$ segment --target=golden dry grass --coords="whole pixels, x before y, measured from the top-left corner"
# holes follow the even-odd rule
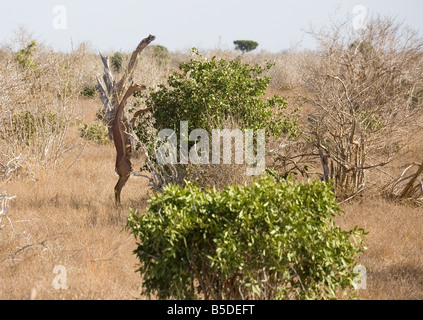
[[[113,188],[118,176],[114,172],[115,151],[113,145],[102,145],[89,144],[78,159],[82,147],[67,155],[66,160],[59,170],[46,172],[40,175],[36,181],[20,179],[0,185],[1,190],[16,197],[10,204],[8,215],[14,225],[5,225],[0,232],[0,299],[26,299],[34,288],[38,299],[133,299],[140,298],[141,275],[135,273],[137,261],[132,253],[136,246],[132,236],[123,230],[129,207],[143,208],[146,204],[146,180],[132,176],[124,190],[122,208],[115,208],[113,200]],[[56,265],[65,266],[67,273],[67,290],[54,290],[52,283],[56,275],[53,271]]]
[[[367,290],[360,290],[359,298],[364,299],[423,299],[423,217],[421,208],[409,207],[388,202],[382,199],[373,199],[345,206],[345,215],[337,221],[342,227],[350,228],[354,225],[360,225],[368,232],[367,241],[368,249],[359,262],[367,268]]]
[[[9,224],[1,230],[0,263],[0,299],[25,299],[33,287],[39,299],[132,299],[139,298],[141,281],[139,274],[135,274],[136,260],[132,252],[135,248],[133,237],[123,230],[128,207],[143,207],[146,186],[145,181],[134,177],[130,179],[124,193],[122,209],[115,208],[112,198],[112,191],[117,179],[113,169],[114,163],[113,159],[114,151],[111,145],[105,146],[90,145],[77,163],[69,170],[65,169],[42,177],[36,182],[15,181],[2,186],[8,193],[17,197],[11,204],[8,217],[13,221],[14,232]],[[53,270],[57,264],[66,267],[68,290],[55,290],[51,284],[55,277]]]

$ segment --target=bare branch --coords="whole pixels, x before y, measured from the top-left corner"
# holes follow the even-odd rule
[[[132,82],[132,78],[140,53],[152,42],[157,38],[153,35],[149,35],[149,36],[141,41],[135,51],[133,52],[131,57],[127,68],[122,78],[118,83],[116,86],[116,92],[119,98],[121,96],[127,85],[127,84]]]

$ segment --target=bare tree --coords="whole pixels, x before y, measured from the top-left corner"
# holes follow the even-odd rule
[[[366,29],[356,31],[348,23],[334,24],[331,28],[312,33],[320,45],[320,49],[313,59],[303,63],[303,83],[307,90],[306,100],[313,108],[313,112],[308,116],[307,127],[311,145],[319,155],[323,171],[322,178],[326,181],[334,179],[336,193],[350,196],[364,189],[366,184],[366,174],[369,170],[388,164],[396,153],[407,143],[407,139],[417,126],[417,115],[422,106],[418,98],[423,92],[422,72],[423,68],[423,43],[416,32],[408,29],[388,18],[377,17],[370,20]]]

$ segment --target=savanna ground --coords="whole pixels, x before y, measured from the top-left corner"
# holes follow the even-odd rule
[[[65,102],[73,107],[74,121],[70,123],[65,142],[73,143],[73,148],[62,155],[60,163],[54,166],[25,171],[9,179],[0,180],[0,190],[17,197],[10,201],[7,217],[2,219],[0,226],[0,299],[144,299],[140,296],[142,279],[136,271],[138,261],[132,252],[136,247],[135,239],[124,229],[129,208],[135,208],[141,211],[146,208],[149,195],[148,181],[141,177],[131,177],[122,192],[122,204],[118,209],[114,204],[113,188],[117,181],[115,170],[115,150],[112,143],[87,142],[79,134],[80,123],[93,123],[101,104],[99,97],[87,98],[77,94]],[[423,299],[423,218],[422,209],[419,205],[393,202],[375,192],[361,195],[342,204],[345,214],[337,219],[337,223],[346,230],[358,225],[369,233],[366,239],[367,248],[359,262],[367,268],[367,289],[358,290],[358,299]],[[373,177],[374,181],[386,179],[386,171],[394,176],[403,170],[405,165],[414,161],[421,161],[423,152],[423,131],[411,137],[408,148],[404,148],[391,163]],[[172,53],[165,66],[153,63],[157,57],[146,54],[140,64],[137,76],[144,83],[152,87],[163,81],[164,77],[179,61],[187,58],[184,54]],[[277,63],[269,92],[289,96],[289,92],[282,85],[296,76],[289,63],[296,59],[296,53],[276,56]],[[76,85],[80,87],[87,82],[93,85],[95,79],[102,71],[99,57],[91,53],[84,53],[81,58],[81,64],[76,67],[85,72]],[[55,266],[62,266],[66,268],[67,289],[55,289]],[[246,54],[245,59],[259,62],[267,58],[267,53],[263,52],[259,54]],[[206,54],[230,57],[237,57],[236,53],[215,51]],[[142,160],[134,159],[134,169],[142,166]],[[52,105],[63,100],[53,100]]]

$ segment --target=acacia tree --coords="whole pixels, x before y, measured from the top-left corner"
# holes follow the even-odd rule
[[[249,52],[255,50],[258,46],[259,45],[257,42],[249,40],[237,40],[233,42],[236,47],[235,50],[239,50],[244,54],[245,52]]]
[[[319,156],[323,171],[323,180],[334,179],[336,193],[350,196],[364,189],[366,182],[366,175],[371,169],[388,164],[396,153],[407,143],[407,139],[416,127],[417,121],[416,116],[422,106],[418,98],[423,91],[422,70],[423,63],[422,58],[423,43],[417,33],[401,26],[391,19],[378,17],[370,20],[366,29],[357,31],[347,24],[333,25],[331,29],[312,33],[320,45],[320,51],[313,59],[303,64],[303,80],[308,92],[306,99],[314,108],[308,119],[307,125],[311,145]]]

